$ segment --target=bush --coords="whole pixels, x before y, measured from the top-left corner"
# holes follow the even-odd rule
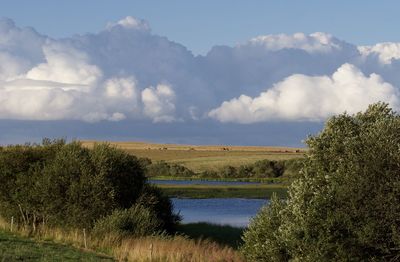
[[[350,116],[345,114],[334,117],[328,120],[323,131],[317,136],[308,138],[307,143],[310,149],[304,162],[301,177],[290,186],[286,202],[275,199],[253,220],[244,236],[245,243],[242,250],[247,258],[252,261],[398,261],[400,257],[400,168],[400,116],[392,111],[386,104],[379,103],[370,106],[366,112]]]
[[[195,173],[189,169],[183,166],[175,164],[171,164],[167,163],[164,161],[160,161],[155,163],[147,165],[146,170],[146,176],[148,177],[163,176],[184,177],[191,177],[195,176]]]
[[[109,215],[115,210],[121,210],[128,209],[140,201],[143,206],[149,204],[152,208],[153,203],[163,203],[161,208],[152,209],[153,214],[166,226],[165,230],[170,230],[172,224],[176,222],[172,213],[172,206],[163,195],[148,187],[141,162],[134,156],[130,155],[123,151],[105,144],[95,145],[93,149],[84,148],[78,141],[67,144],[62,140],[51,141],[45,140],[42,145],[32,144],[5,147],[0,150],[0,216],[9,217],[14,216],[18,224],[29,225],[43,223],[56,226],[79,227],[91,228],[96,220]],[[152,195],[152,203],[145,203],[148,195]]]
[[[180,215],[175,214],[172,212],[173,208],[173,204],[169,198],[165,195],[163,193],[160,188],[147,184],[142,193],[137,202],[137,203],[145,206],[154,212],[159,222],[162,229],[169,233],[176,232],[176,227],[178,223],[181,219]]]
[[[116,235],[122,237],[129,237],[127,236],[137,237],[154,234],[160,229],[160,224],[161,224],[156,215],[151,209],[147,208],[140,204],[137,204],[128,209],[118,210],[120,209],[115,210],[109,215],[98,220],[95,224],[93,228],[93,234],[101,237],[107,234],[111,234]]]

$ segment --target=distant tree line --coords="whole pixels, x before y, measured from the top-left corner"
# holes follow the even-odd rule
[[[196,173],[184,166],[176,164],[171,164],[164,161],[160,161],[153,163],[149,158],[140,158],[139,160],[145,170],[146,176],[150,177],[165,176],[177,177],[198,178],[276,178],[284,176],[295,176],[301,168],[302,159],[280,160],[281,161],[273,160],[261,160],[251,164],[242,165],[238,167],[229,166],[225,166],[217,170],[212,170],[204,171],[200,173]]]
[[[33,228],[42,224],[53,226],[88,228],[96,227],[98,232],[108,232],[129,229],[132,235],[146,227],[148,233],[162,230],[173,231],[179,217],[173,214],[171,201],[161,193],[159,189],[148,184],[140,161],[135,157],[106,144],[96,144],[93,149],[84,148],[79,142],[67,143],[63,140],[53,140],[46,139],[40,144],[29,144],[0,147],[0,216],[7,219],[13,217],[16,223]],[[114,226],[119,228],[110,228],[108,221],[112,221]]]

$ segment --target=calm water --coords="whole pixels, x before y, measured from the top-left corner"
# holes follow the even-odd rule
[[[248,224],[251,217],[255,216],[260,208],[267,203],[267,200],[257,199],[222,198],[204,199],[179,199],[173,198],[175,212],[179,212],[183,218],[183,223],[206,222],[224,225],[229,225],[237,227],[246,227]]]
[[[157,179],[151,180],[150,178],[149,182],[154,184],[158,184],[163,185],[161,184],[172,185],[197,185],[195,184],[202,185],[238,185],[257,184],[261,184],[258,182],[246,182],[226,181],[220,181],[200,180],[155,180]]]

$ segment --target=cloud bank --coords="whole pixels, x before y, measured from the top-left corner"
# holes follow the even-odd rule
[[[230,122],[243,124],[274,121],[320,121],[331,115],[346,111],[352,113],[365,109],[369,103],[380,101],[387,102],[396,109],[400,109],[399,100],[400,74],[400,43],[379,43],[373,46],[357,46],[324,33],[258,36],[236,46],[215,46],[204,56],[194,56],[187,48],[164,37],[152,33],[150,26],[145,20],[127,17],[119,21],[109,23],[98,33],[79,35],[61,39],[55,39],[37,32],[33,28],[20,28],[10,19],[0,19],[0,119],[19,120],[77,120],[91,123],[102,121],[139,121],[151,123],[177,123],[209,121]]]
[[[390,84],[383,81],[379,75],[373,74],[366,76],[357,68],[350,64],[344,64],[331,76],[308,76],[299,74],[293,75],[276,84],[271,88],[254,98],[244,95],[226,102],[223,102],[221,106],[210,111],[209,116],[223,122],[251,123],[260,122],[277,119],[294,120],[320,121],[334,114],[339,114],[344,112],[355,113],[365,109],[369,104],[380,101],[385,101],[395,108],[399,108],[399,91]]]

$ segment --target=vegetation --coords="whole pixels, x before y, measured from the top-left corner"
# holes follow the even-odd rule
[[[289,187],[287,200],[283,201],[276,197],[272,199],[270,206],[264,208],[252,221],[244,236],[244,245],[241,249],[249,261],[398,261],[400,257],[400,208],[399,204],[400,196],[400,116],[392,111],[386,104],[379,103],[370,106],[367,111],[353,115],[345,114],[333,117],[327,122],[323,131],[319,135],[308,138],[307,143],[310,149],[303,166],[301,177]]]
[[[189,169],[183,166],[175,164],[170,164],[164,161],[153,163],[147,158],[142,158],[139,160],[145,171],[146,176],[152,178],[171,178],[210,179],[225,179],[232,180],[245,179],[256,181],[260,181],[283,177],[290,178],[296,176],[301,166],[302,159],[294,159],[277,161],[275,160],[266,160],[266,159],[257,161],[251,164],[242,165],[238,167],[230,166],[225,166],[217,170],[205,171],[197,174]]]
[[[69,246],[58,245],[59,243],[71,245],[78,248],[106,253],[118,260],[135,261],[204,261],[209,259],[221,261],[242,261],[241,254],[229,247],[220,245],[209,240],[195,239],[168,233],[175,232],[180,217],[172,213],[172,203],[158,188],[148,184],[143,168],[146,163],[146,159],[139,159],[123,151],[105,144],[96,145],[89,149],[76,142],[67,144],[62,140],[44,140],[42,144],[31,144],[11,146],[0,148],[0,230],[6,234],[6,239],[10,239],[10,234],[6,232],[12,228],[16,238],[31,237],[26,246],[15,245],[18,254],[10,250],[9,240],[0,241],[0,250],[4,250],[6,259],[33,259],[46,260],[37,249],[43,247],[43,252],[60,250],[60,260],[64,260],[63,255],[70,255],[71,259],[89,261],[93,258],[98,260],[104,256],[78,251]],[[58,260],[57,255],[48,260]],[[60,248],[65,246],[65,252]],[[53,241],[58,244],[50,245]]]
[[[147,163],[147,165],[144,164],[145,172],[148,177],[158,177],[162,176],[175,177],[195,177],[196,175],[194,172],[187,168],[183,166],[175,164],[169,164],[164,161],[160,161],[156,163],[152,164],[151,160],[146,158],[145,159],[141,159],[142,163]]]
[[[168,198],[162,195],[159,190],[147,184],[144,172],[137,158],[122,151],[105,144],[96,145],[91,149],[84,148],[77,141],[67,144],[62,140],[50,141],[45,139],[41,145],[31,144],[12,146],[1,148],[0,153],[0,210],[1,216],[7,219],[14,218],[16,224],[23,225],[35,231],[39,224],[76,228],[92,228],[98,219],[111,215],[110,221],[116,213],[112,214],[116,209],[127,213],[133,205],[133,211],[140,207],[134,205],[142,205],[141,211],[135,214],[146,216],[140,219],[147,219],[149,214],[153,214],[158,221],[156,230],[162,229],[171,232],[179,218],[172,213],[172,206]]]
[[[257,184],[253,185],[186,185],[158,185],[168,197],[183,198],[249,198],[262,199],[271,198],[273,194],[277,194],[278,196],[282,198],[286,197],[287,193],[287,189],[286,185],[278,184]]]
[[[117,235],[123,237],[129,236],[138,237],[149,235],[157,233],[160,223],[153,211],[141,205],[137,205],[137,204],[128,209],[120,210],[118,209],[113,211],[110,215],[100,219],[96,221],[95,225],[93,229],[93,234],[101,236],[108,234],[112,234]]]
[[[0,261],[115,261],[113,258],[108,256],[97,254],[93,252],[84,251],[70,246],[52,242],[53,241],[36,241],[32,239],[15,235],[4,231],[0,231]]]
[[[82,230],[51,227],[40,225],[32,238],[27,238],[32,232],[23,228],[14,228],[12,236],[10,233],[10,224],[0,219],[0,250],[5,252],[0,254],[2,261],[24,260],[33,261],[68,261],[68,259],[75,261],[102,261],[102,259],[111,259],[107,256],[94,253],[90,250],[106,253],[119,261],[168,261],[172,262],[201,261],[227,261],[232,262],[239,261],[244,261],[241,255],[233,249],[227,246],[222,246],[212,241],[199,239],[193,240],[183,236],[175,236],[163,235],[139,237],[127,237],[123,238],[112,234],[108,234],[101,237],[88,233],[84,239]],[[6,236],[2,238],[3,231]],[[85,241],[86,239],[87,247],[85,247]],[[21,239],[22,243],[17,242]]]
[[[190,237],[194,239],[206,239],[211,240],[224,245],[227,245],[236,249],[243,243],[241,238],[244,228],[233,227],[228,225],[218,225],[202,222],[200,223],[196,223],[182,224],[178,226],[178,232]]]

